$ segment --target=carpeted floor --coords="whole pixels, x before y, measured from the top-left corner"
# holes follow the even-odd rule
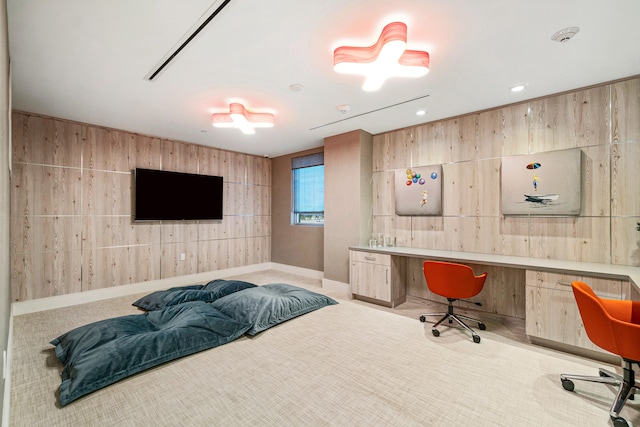
[[[131,304],[140,294],[14,317],[9,426],[250,426],[610,426],[608,412],[614,392],[599,384],[578,384],[575,393],[564,391],[559,380],[560,372],[594,375],[603,363],[528,344],[522,322],[486,317],[481,344],[475,344],[463,330],[442,328],[440,338],[432,336],[429,325],[417,321],[419,312],[432,310],[419,300],[411,300],[396,309],[386,309],[328,294],[341,302],[287,322],[250,338],[242,337],[231,343],[159,366],[121,381],[60,408],[57,399],[61,368],[48,341],[72,328],[104,318],[139,313]],[[234,277],[258,284],[285,282],[321,292],[320,281],[275,271],[266,271]],[[628,420],[640,426],[639,405],[631,402],[622,413]]]

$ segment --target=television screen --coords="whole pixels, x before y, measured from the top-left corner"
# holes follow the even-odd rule
[[[134,211],[134,221],[172,220],[221,220],[223,209],[223,178],[219,176],[214,176],[135,168]]]

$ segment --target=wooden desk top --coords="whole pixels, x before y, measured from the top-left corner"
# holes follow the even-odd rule
[[[504,255],[462,252],[402,247],[385,247],[351,246],[350,250],[426,259],[456,262],[464,262],[476,264],[535,270],[546,271],[558,273],[568,273],[623,280],[628,280],[637,287],[640,287],[640,267],[594,263],[579,262]]]

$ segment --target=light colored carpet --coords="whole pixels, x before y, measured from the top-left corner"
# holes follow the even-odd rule
[[[48,341],[72,328],[101,319],[140,312],[130,305],[137,295],[14,317],[10,407],[10,426],[17,426],[296,426],[607,426],[613,391],[602,385],[577,384],[577,394],[564,391],[559,380],[560,372],[594,375],[602,363],[531,345],[522,339],[521,328],[499,320],[489,319],[480,344],[473,343],[464,331],[444,327],[440,337],[432,337],[429,324],[421,324],[414,315],[422,308],[417,302],[407,302],[408,310],[379,309],[362,302],[340,299],[338,305],[327,307],[279,325],[252,338],[243,337],[231,343],[162,365],[121,381],[60,408],[57,399],[61,368]],[[285,282],[323,292],[318,281],[280,272],[268,271],[235,277],[259,284]],[[639,404],[631,402],[622,413],[629,420],[640,426]]]

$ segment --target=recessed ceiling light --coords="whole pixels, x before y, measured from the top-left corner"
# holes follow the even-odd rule
[[[416,115],[421,116],[426,114],[426,110],[418,110],[416,113]]]
[[[520,84],[515,86],[514,86],[509,89],[513,92],[519,92],[525,89],[526,88],[526,84]]]
[[[303,90],[303,85],[301,84],[296,84],[298,83],[289,85],[289,89],[292,91],[297,92],[299,92]]]

